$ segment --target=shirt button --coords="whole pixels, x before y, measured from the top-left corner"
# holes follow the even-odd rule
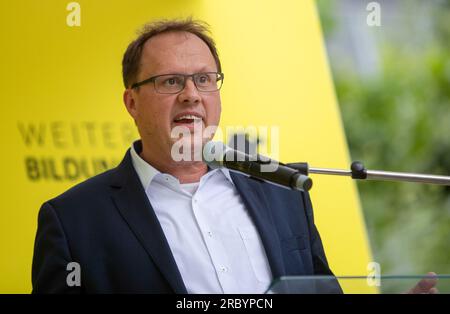
[[[224,266],[220,266],[220,272],[224,273],[228,272],[228,268]]]
[[[207,233],[209,237],[213,237],[213,233],[210,231],[207,232]]]

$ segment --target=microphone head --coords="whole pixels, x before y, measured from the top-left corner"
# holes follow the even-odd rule
[[[223,166],[224,157],[226,152],[229,148],[222,142],[218,141],[209,141],[204,145],[203,152],[203,160],[210,168],[214,169],[219,168]]]

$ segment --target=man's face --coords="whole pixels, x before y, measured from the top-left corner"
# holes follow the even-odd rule
[[[125,102],[129,112],[135,120],[144,145],[155,153],[167,155],[171,151],[172,145],[179,139],[170,137],[173,127],[180,126],[188,127],[193,133],[194,124],[196,129],[219,125],[221,106],[220,95],[219,91],[209,92],[199,92],[191,78],[187,78],[184,90],[176,94],[160,94],[155,89],[153,83],[145,84],[134,90],[126,90],[124,97]],[[183,32],[171,32],[158,35],[148,40],[144,45],[141,59],[140,70],[137,78],[138,82],[157,75],[170,74],[190,74],[202,72],[217,72],[217,67],[214,59],[207,45],[199,38],[191,33]],[[188,115],[193,115],[202,119],[186,119],[180,120],[179,117]]]

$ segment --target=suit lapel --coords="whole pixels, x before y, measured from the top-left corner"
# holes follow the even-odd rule
[[[284,275],[285,272],[279,238],[275,228],[271,214],[261,187],[258,182],[254,182],[248,178],[230,171],[231,176],[235,185],[247,208],[251,217],[257,228],[264,246],[272,272],[273,278],[277,278]]]
[[[131,161],[130,151],[128,151],[124,159],[116,169],[116,173],[115,178],[111,185],[114,189],[113,200],[122,216],[160,271],[167,280],[173,289],[175,293],[187,293],[185,286],[166,238],[155,213],[147,197],[140,181]]]

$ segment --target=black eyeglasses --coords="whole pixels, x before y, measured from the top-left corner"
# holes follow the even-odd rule
[[[206,92],[212,92],[220,90],[222,86],[224,77],[224,73],[212,72],[205,72],[203,73],[196,73],[188,75],[186,74],[167,74],[155,76],[149,78],[138,83],[134,83],[131,87],[133,89],[148,83],[153,82],[154,86],[156,92],[163,94],[175,94],[181,92],[185,87],[186,82],[187,78],[192,77],[194,84],[199,91]]]

